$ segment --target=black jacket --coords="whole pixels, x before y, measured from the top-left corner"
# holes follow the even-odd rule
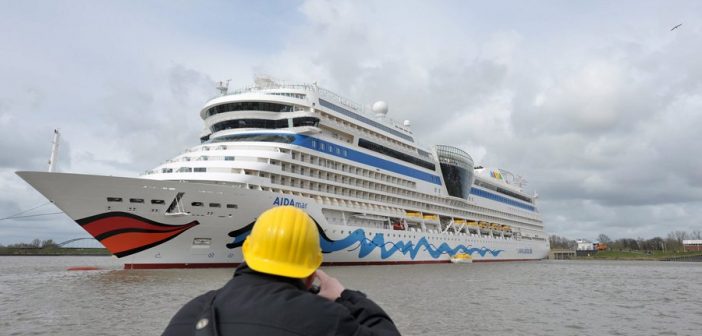
[[[219,290],[211,291],[192,300],[179,310],[170,322],[163,334],[168,336],[175,335],[251,335],[264,336],[287,335],[400,335],[389,316],[377,305],[360,292],[347,290],[334,302],[305,290],[302,280],[274,276],[257,272],[243,265],[237,269],[233,278]],[[198,323],[201,329],[195,328]]]

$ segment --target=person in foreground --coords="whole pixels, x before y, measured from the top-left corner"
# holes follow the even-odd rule
[[[242,247],[244,262],[236,270],[232,279],[220,289],[208,292],[190,301],[176,313],[162,335],[345,335],[396,335],[400,334],[390,317],[377,305],[360,292],[347,289],[337,280],[317,268],[323,263],[317,227],[311,218],[300,209],[289,206],[271,208],[260,215]],[[313,294],[315,280],[319,286],[319,294]]]

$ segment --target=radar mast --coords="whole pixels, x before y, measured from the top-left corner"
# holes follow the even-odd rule
[[[224,96],[228,94],[228,87],[231,80],[232,79],[227,79],[229,80],[218,82],[217,89],[220,92],[221,96]]]

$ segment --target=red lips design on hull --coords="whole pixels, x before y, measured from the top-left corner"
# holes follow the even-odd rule
[[[111,212],[80,219],[76,221],[79,224],[89,233],[99,241],[113,254],[118,257],[122,257],[133,254],[158,245],[176,237],[180,234],[193,227],[200,224],[197,220],[187,224],[177,225],[169,225],[156,222],[133,214],[122,212]]]

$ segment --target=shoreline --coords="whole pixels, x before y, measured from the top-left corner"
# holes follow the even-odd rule
[[[55,247],[49,248],[24,248],[2,247],[0,250],[0,256],[109,256],[113,255],[106,249],[102,248],[59,248]]]
[[[702,252],[697,251],[687,252],[666,252],[668,253],[656,252],[649,253],[638,251],[602,251],[589,256],[577,256],[570,258],[564,259],[546,258],[549,260],[606,260],[619,261],[623,260],[630,261],[679,261],[702,262]],[[60,248],[56,247],[48,248],[26,248],[0,247],[0,256],[110,256],[112,255],[106,248]]]
[[[657,251],[600,251],[590,255],[584,256],[575,256],[565,260],[609,260],[644,261],[702,261],[702,252],[698,251],[680,252],[675,251],[671,252]]]

